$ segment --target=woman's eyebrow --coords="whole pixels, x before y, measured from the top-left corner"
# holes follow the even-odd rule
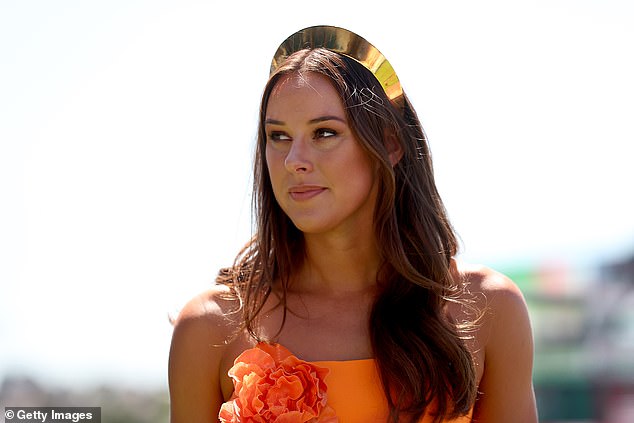
[[[278,125],[283,126],[285,122],[277,120],[269,118],[268,117],[265,121],[265,124],[268,125]]]
[[[325,115],[312,119],[307,122],[310,124],[314,124],[326,121],[335,120],[346,124],[346,120],[334,115]],[[267,118],[265,121],[265,125],[275,125],[284,126],[285,122],[271,118]]]
[[[334,115],[325,115],[327,116],[323,116],[313,119],[312,119],[308,122],[311,124],[318,123],[326,121],[335,120],[346,124],[346,120]]]

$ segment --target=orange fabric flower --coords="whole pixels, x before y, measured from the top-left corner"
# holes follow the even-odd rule
[[[220,422],[226,423],[339,423],[333,409],[327,405],[327,387],[324,380],[330,370],[299,359],[282,346],[277,344],[260,343],[254,348],[247,350],[237,357],[228,373],[234,384],[234,393],[231,399],[222,405],[219,415]]]

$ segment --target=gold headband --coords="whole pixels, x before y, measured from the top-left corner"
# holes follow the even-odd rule
[[[271,74],[276,71],[291,54],[306,48],[323,48],[346,56],[356,61],[369,70],[376,78],[389,98],[393,101],[402,96],[403,92],[398,78],[392,66],[379,50],[362,37],[352,32],[342,28],[331,26],[313,26],[301,30],[288,37],[278,48],[271,63]]]

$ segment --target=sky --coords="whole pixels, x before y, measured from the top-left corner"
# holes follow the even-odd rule
[[[460,259],[497,266],[530,265],[551,261],[595,263],[634,253],[633,146],[634,86],[633,26],[634,6],[626,0],[448,1],[339,2],[336,9],[316,3],[274,2],[152,1],[0,1],[0,376],[26,373],[51,384],[76,386],[103,383],[147,387],[166,386],[166,368],[171,329],[168,319],[189,298],[212,284],[219,267],[230,265],[237,251],[250,236],[250,175],[260,93],[267,79],[271,56],[284,38],[302,27],[318,24],[342,25],[374,43],[391,61],[429,136],[438,186],[463,245]]]

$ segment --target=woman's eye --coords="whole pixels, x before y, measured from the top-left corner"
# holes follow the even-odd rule
[[[327,138],[332,137],[337,135],[337,132],[333,130],[329,129],[321,128],[322,129],[317,129],[315,132],[315,138]]]
[[[290,140],[290,137],[286,134],[284,132],[280,132],[274,131],[269,134],[269,139],[273,141],[285,141]]]

